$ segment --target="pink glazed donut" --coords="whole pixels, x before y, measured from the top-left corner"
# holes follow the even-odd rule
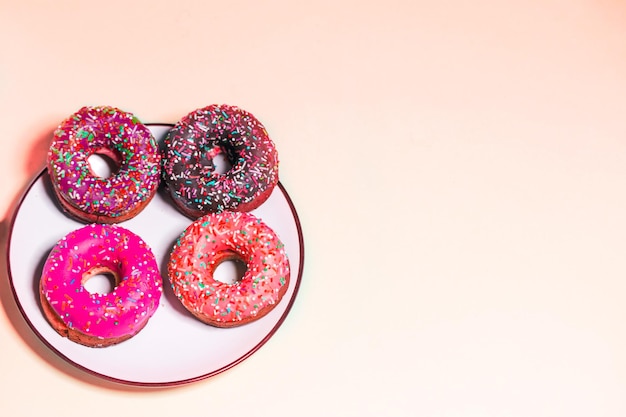
[[[158,307],[162,291],[162,281],[154,255],[148,245],[132,232],[115,225],[91,224],[74,231],[62,238],[51,251],[44,265],[40,282],[40,298],[44,314],[54,329],[61,335],[88,347],[104,347],[119,343],[132,337],[144,327]],[[96,274],[112,274],[116,284],[112,292],[104,294],[92,293],[85,289],[84,284]]]
[[[242,325],[258,319],[270,312],[280,301],[287,290],[290,276],[290,267],[284,246],[272,229],[252,214],[241,212],[224,212],[208,214],[198,219],[189,226],[178,239],[171,253],[168,268],[169,279],[177,297],[188,311],[204,323],[218,327],[232,327]],[[225,260],[239,260],[246,264],[247,269],[243,277],[232,285],[216,280],[213,275],[218,265]]]

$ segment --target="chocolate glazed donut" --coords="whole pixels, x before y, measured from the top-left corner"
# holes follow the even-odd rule
[[[194,219],[206,214],[227,211],[235,211],[246,212],[255,209],[267,200],[278,181],[278,157],[276,149],[265,128],[252,114],[235,106],[223,105],[211,105],[192,112],[179,121],[169,132],[164,142],[162,157],[163,179],[176,205],[182,213]],[[220,154],[226,158],[231,166],[224,174],[216,171],[213,158]]]

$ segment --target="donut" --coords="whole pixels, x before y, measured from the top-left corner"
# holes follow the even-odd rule
[[[284,246],[272,229],[252,214],[243,212],[210,213],[201,217],[188,226],[178,239],[171,252],[168,264],[168,276],[172,287],[176,296],[187,310],[202,322],[217,327],[234,327],[254,321],[269,313],[280,301],[287,290],[290,276],[289,262]],[[231,284],[219,281],[214,278],[214,273],[218,265],[227,260],[238,260],[246,264],[246,270],[242,278]]]
[[[72,217],[85,223],[118,223],[134,217],[145,207],[155,194],[160,181],[160,153],[156,142],[150,130],[131,114],[114,107],[104,106],[84,107],[63,121],[55,131],[47,156],[47,167],[55,194],[62,208]],[[94,153],[110,158],[117,169],[111,176],[106,178],[95,175],[88,160]]]
[[[117,344],[134,336],[145,326],[158,307],[162,291],[162,281],[155,258],[151,249],[139,236],[120,226],[108,224],[90,224],[71,232],[60,240],[49,253],[44,265],[39,285],[39,295],[43,312],[49,323],[60,335],[80,344],[91,347],[104,347]],[[116,283],[113,291],[103,294],[88,291],[84,285],[89,279],[98,274],[112,274]]]
[[[263,125],[252,114],[235,106],[225,105],[211,105],[191,112],[181,119],[168,133],[165,139],[162,157],[163,179],[175,204],[183,214],[194,219],[209,213],[228,211],[251,211],[267,200],[278,181],[278,155],[274,144]],[[216,171],[213,159],[220,154],[226,158],[231,166],[226,172],[220,173]]]

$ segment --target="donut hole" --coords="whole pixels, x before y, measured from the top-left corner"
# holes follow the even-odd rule
[[[117,286],[119,280],[117,274],[110,270],[105,268],[96,268],[85,274],[82,280],[82,284],[86,291],[87,291],[91,294],[98,294],[103,295],[111,293]]]
[[[220,146],[214,146],[200,151],[202,154],[200,158],[200,163],[203,164],[208,171],[207,173],[223,175],[231,169],[233,164],[230,155],[225,149]]]
[[[228,172],[232,167],[232,165],[226,153],[222,151],[213,156],[212,159],[213,164],[215,173],[222,175]]]
[[[213,273],[213,278],[220,282],[231,285],[241,281],[247,270],[246,264],[240,259],[235,257],[231,257],[220,262],[216,267]]]
[[[96,177],[105,178],[109,178],[114,175],[119,171],[121,158],[114,151],[107,149],[100,149],[91,154],[87,159],[91,173]]]

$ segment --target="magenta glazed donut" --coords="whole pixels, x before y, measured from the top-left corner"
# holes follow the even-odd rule
[[[117,344],[134,336],[145,326],[158,307],[162,291],[162,281],[154,255],[146,243],[133,233],[117,225],[91,224],[69,233],[57,243],[48,256],[43,269],[40,284],[40,298],[43,312],[52,327],[61,335],[88,347],[103,347]],[[92,293],[85,289],[84,284],[95,275],[105,273],[113,275],[116,285],[112,292],[106,294]]]
[[[168,188],[174,202],[181,212],[194,219],[208,213],[227,211],[251,211],[267,200],[278,181],[278,157],[276,149],[265,128],[252,114],[235,106],[223,105],[211,105],[190,113],[178,122],[168,134],[164,142],[163,161],[163,179]],[[222,174],[215,171],[213,158],[220,153],[226,156],[231,166],[229,170]]]
[[[270,227],[251,214],[240,212],[221,212],[208,214],[196,220],[185,230],[176,243],[170,255],[168,266],[169,279],[176,295],[188,311],[205,323],[218,327],[234,327],[254,321],[269,313],[280,301],[287,290],[290,277],[289,261],[283,244]],[[232,284],[223,283],[215,279],[213,275],[219,263],[230,259],[237,259],[246,264],[246,272],[240,280]]]
[[[125,221],[137,215],[149,202],[155,194],[160,181],[160,152],[151,131],[130,113],[108,106],[98,107],[84,107],[61,123],[54,133],[47,160],[47,165],[54,191],[62,207],[73,217],[83,222],[114,223]],[[100,177],[93,172],[88,160],[94,153],[109,157],[118,168],[109,178]]]

